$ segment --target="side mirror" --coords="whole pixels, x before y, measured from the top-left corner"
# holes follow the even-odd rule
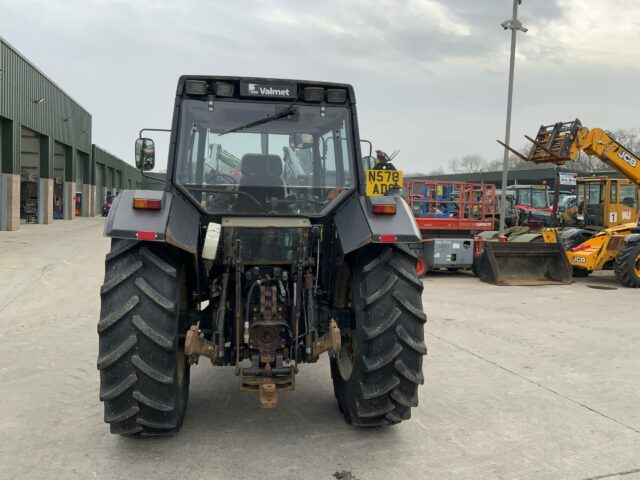
[[[153,140],[148,138],[138,138],[135,143],[135,156],[136,168],[142,171],[149,171],[153,169],[155,165],[155,145]]]
[[[291,134],[289,137],[289,144],[290,148],[301,149],[308,149],[313,147],[313,135],[309,134]]]
[[[376,164],[376,158],[372,156],[366,156],[362,158],[363,165],[363,169],[365,170],[369,170],[374,168]]]

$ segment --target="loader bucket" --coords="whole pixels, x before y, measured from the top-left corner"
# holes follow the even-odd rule
[[[560,243],[542,243],[484,242],[484,251],[481,255],[478,264],[476,273],[479,278],[486,282],[498,285],[509,285],[513,286],[536,285],[570,284],[572,280],[572,270]]]

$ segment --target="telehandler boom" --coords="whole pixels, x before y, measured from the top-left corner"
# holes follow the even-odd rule
[[[583,126],[579,119],[571,122],[560,122],[553,125],[541,126],[535,139],[526,136],[534,145],[526,156],[499,141],[499,143],[522,159],[536,163],[551,163],[561,165],[568,161],[575,161],[581,152],[591,156],[595,156],[635,184],[640,186],[640,158],[617,141],[612,133],[598,128],[590,129]],[[574,235],[554,229],[547,230],[544,236],[545,242],[553,243],[559,240],[565,248],[568,259],[576,276],[585,276],[596,270],[614,268],[618,280],[627,287],[640,288],[640,228],[635,218],[633,222],[605,229],[582,243],[576,245],[570,238],[579,238]]]

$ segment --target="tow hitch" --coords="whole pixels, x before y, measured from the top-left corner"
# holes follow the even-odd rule
[[[295,375],[297,367],[284,365],[282,355],[278,353],[275,360],[276,365],[272,368],[271,363],[266,363],[261,369],[259,355],[254,355],[252,359],[252,366],[247,368],[240,368],[240,391],[259,393],[261,405],[265,408],[274,408],[277,404],[278,392],[293,391],[295,387]],[[196,363],[200,355],[209,358],[215,363],[218,359],[218,348],[216,344],[203,337],[197,325],[193,325],[186,334],[184,350],[185,354],[192,363]],[[327,351],[332,358],[340,352],[341,346],[340,330],[335,319],[331,319],[329,325],[329,331],[313,343],[312,356],[317,357]]]

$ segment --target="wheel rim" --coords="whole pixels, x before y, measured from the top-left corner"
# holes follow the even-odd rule
[[[342,339],[342,347],[338,355],[336,362],[340,376],[345,381],[349,380],[353,371],[355,355],[355,343],[351,334],[351,332],[347,332],[347,337]]]
[[[634,270],[636,277],[640,278],[640,253],[638,253],[635,258],[634,263]]]

